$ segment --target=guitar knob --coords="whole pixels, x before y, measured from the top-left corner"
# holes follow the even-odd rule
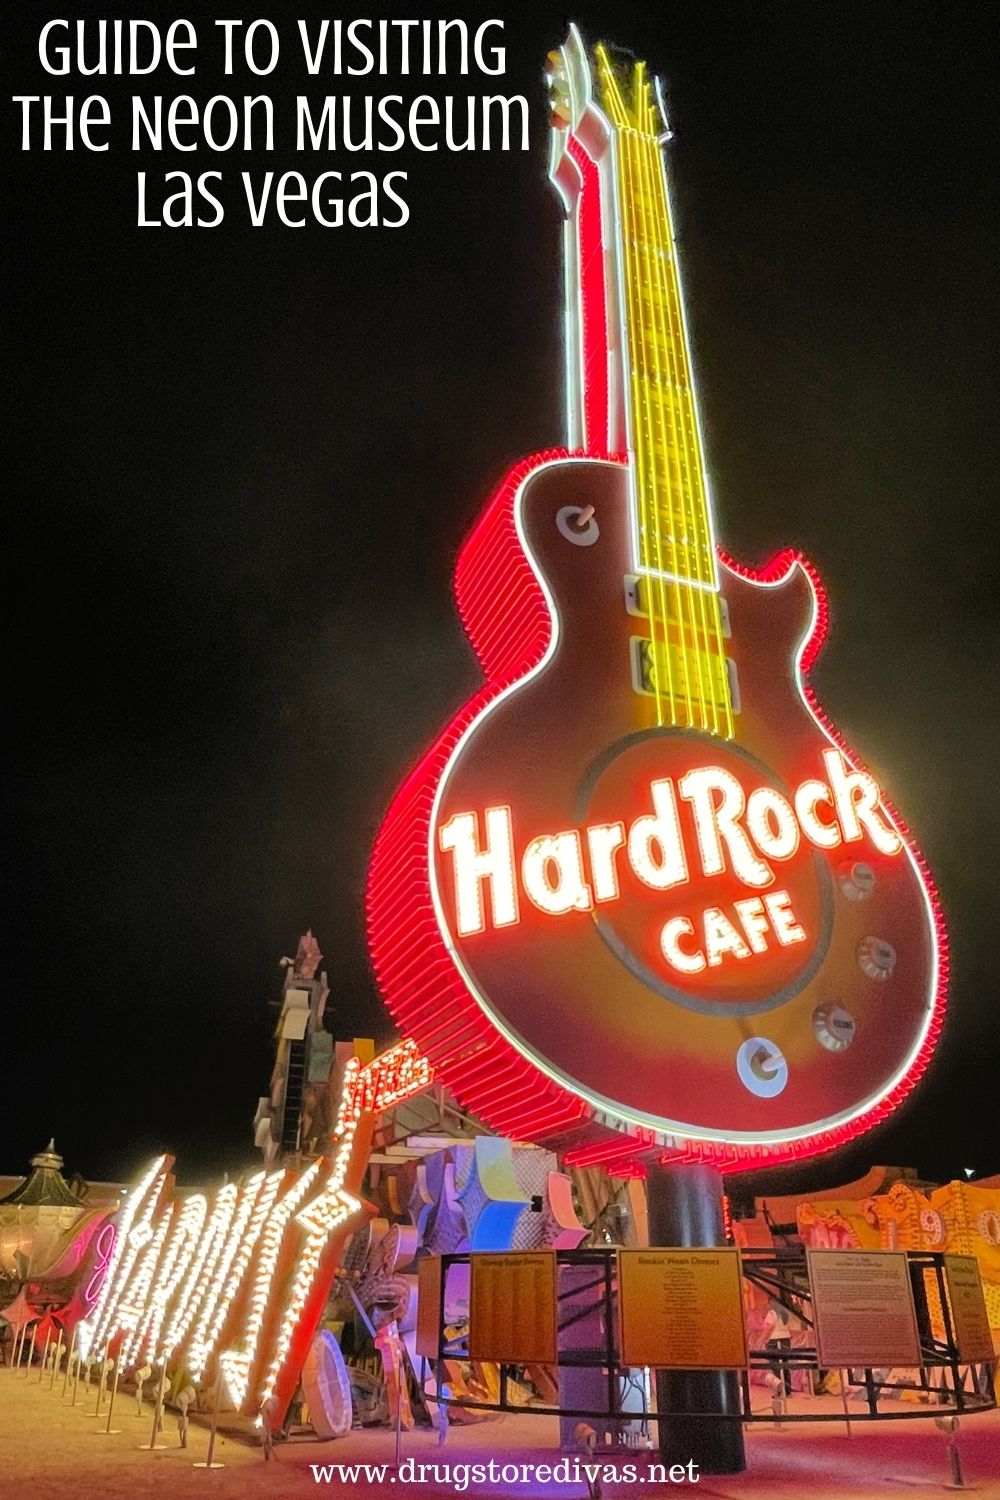
[[[864,863],[848,861],[841,865],[838,874],[838,880],[842,891],[848,900],[857,902],[867,900],[875,889],[876,877],[871,867]]]
[[[564,506],[556,514],[556,525],[562,537],[576,546],[591,546],[599,539],[599,528],[595,518],[593,504],[585,507],[571,506]]]
[[[737,1072],[741,1082],[748,1091],[760,1098],[772,1098],[782,1092],[788,1082],[789,1072],[787,1061],[779,1048],[767,1038],[750,1037],[738,1049],[736,1061]]]
[[[894,948],[887,941],[868,935],[860,943],[857,950],[857,957],[860,968],[871,979],[881,981],[888,979],[894,971],[897,956]]]
[[[822,1046],[831,1052],[840,1053],[847,1050],[854,1038],[856,1026],[853,1016],[844,1008],[832,1001],[818,1007],[813,1014],[813,1028],[817,1039]]]

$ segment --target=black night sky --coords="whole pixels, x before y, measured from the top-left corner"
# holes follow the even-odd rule
[[[219,79],[210,8],[148,5],[132,14],[197,19],[202,42],[196,80],[48,79],[37,62],[37,30],[58,8],[9,6],[2,22],[6,607],[3,1120],[0,1172],[16,1173],[53,1132],[70,1168],[99,1179],[131,1174],[153,1150],[174,1149],[182,1182],[253,1161],[249,1122],[268,1077],[279,959],[311,924],[323,948],[342,1035],[392,1033],[367,969],[361,910],[365,862],[382,810],[408,765],[478,680],[449,592],[456,548],[509,461],[561,439],[559,208],[546,180],[545,52],[566,33],[559,7],[417,13],[506,19],[507,77],[402,80],[411,92],[525,93],[533,107],[532,153],[298,157],[280,131],[275,153],[136,157],[126,148],[129,93],[271,92],[280,116],[297,92],[343,93],[348,79],[307,79],[296,48],[295,19],[338,13],[309,0],[267,12],[281,28],[288,59],[270,79]],[[931,1178],[1000,1170],[996,1048],[998,637],[996,40],[988,4],[661,0],[647,6],[585,4],[577,16],[586,37],[627,43],[665,75],[676,137],[670,153],[702,407],[721,537],[750,563],[794,542],[818,564],[831,595],[834,629],[814,679],[831,714],[884,778],[932,863],[950,919],[955,963],[951,1021],[931,1072],[896,1120],[846,1155],[782,1177],[783,1183],[835,1184],[876,1162],[914,1165]],[[252,228],[241,201],[240,170],[315,173],[329,166],[407,171],[411,222],[403,229]],[[105,93],[125,124],[108,154],[21,152],[16,93]],[[135,172],[224,169],[226,222],[216,230],[136,228]],[[354,79],[358,92],[395,91],[396,79]]]

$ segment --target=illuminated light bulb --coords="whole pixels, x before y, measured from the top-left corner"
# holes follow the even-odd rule
[[[564,914],[572,910],[589,910],[592,905],[591,893],[584,879],[582,849],[579,833],[571,831],[532,839],[525,850],[522,860],[522,877],[526,893],[537,908],[552,915]]]
[[[794,856],[800,844],[800,829],[792,808],[783,795],[774,788],[763,786],[754,790],[747,801],[746,818],[750,833],[759,850],[770,858],[784,860]]]
[[[722,767],[706,767],[688,772],[679,782],[680,795],[692,804],[703,871],[705,875],[721,874],[727,868],[722,844],[725,843],[734,872],[745,885],[758,888],[769,884],[775,879],[769,866],[755,854],[745,832],[736,820],[744,813],[745,797],[740,782]],[[716,802],[715,793],[721,798]]]
[[[769,929],[763,902],[758,896],[735,901],[734,905],[753,952],[759,954],[767,951],[768,945],[765,937]]]
[[[288,1303],[280,1324],[274,1352],[260,1395],[260,1406],[265,1407],[271,1396],[291,1344],[295,1329],[304,1307],[324,1249],[333,1230],[361,1211],[361,1202],[340,1188],[343,1172],[335,1169],[322,1194],[295,1218],[309,1233],[300,1255]]]
[[[339,1136],[349,1123],[356,1124],[363,1110],[379,1113],[390,1105],[424,1089],[433,1081],[434,1073],[427,1059],[420,1054],[414,1042],[407,1040],[377,1057],[363,1068],[358,1058],[350,1059],[345,1069],[334,1135]]]
[[[820,803],[825,803],[833,810],[833,795],[830,788],[823,782],[815,779],[806,779],[797,789],[795,795],[795,811],[801,827],[807,838],[818,847],[831,850],[842,843],[841,828],[835,819],[833,823],[824,822],[819,816],[817,809]]]
[[[165,1313],[190,1264],[191,1258],[195,1252],[207,1212],[207,1201],[203,1194],[196,1194],[176,1205],[177,1212],[155,1285],[151,1292],[137,1342],[136,1361],[158,1363],[157,1351]]]
[[[843,755],[836,749],[823,751],[823,758],[845,842],[857,842],[867,832],[876,848],[885,855],[895,855],[902,847],[902,840],[885,819],[880,808],[881,794],[876,782],[867,772],[850,768]]]
[[[587,830],[588,849],[593,878],[594,897],[598,902],[618,899],[620,893],[615,855],[626,843],[625,829],[622,821],[610,824],[592,825]]]
[[[218,1191],[209,1219],[203,1230],[163,1342],[162,1358],[167,1361],[183,1342],[197,1315],[208,1286],[211,1272],[221,1250],[237,1199],[238,1190],[234,1184],[226,1184]]]
[[[139,1182],[129,1190],[118,1226],[118,1232],[102,1288],[90,1318],[79,1325],[78,1341],[83,1359],[107,1342],[114,1311],[132,1270],[137,1251],[129,1239],[133,1229],[140,1221],[140,1209],[144,1220],[150,1218],[163,1186],[167,1162],[166,1155],[155,1159]]]
[[[316,1161],[309,1166],[272,1208],[265,1222],[260,1239],[260,1250],[247,1318],[238,1339],[239,1347],[220,1354],[220,1368],[232,1400],[238,1409],[243,1406],[247,1398],[250,1374],[256,1355],[274,1275],[286,1226],[315,1181],[322,1163]]]
[[[700,949],[692,953],[686,953],[680,946],[680,937],[685,936],[692,936],[694,932],[693,924],[686,917],[675,917],[665,923],[661,933],[660,944],[665,958],[675,969],[684,974],[697,974],[706,968],[706,958]]]
[[[716,967],[721,964],[725,955],[729,953],[739,959],[749,958],[751,950],[742,936],[719,908],[711,907],[704,911],[703,922],[706,955],[709,966]]]
[[[149,1231],[138,1237],[140,1244],[147,1246],[145,1253],[122,1288],[118,1304],[107,1332],[109,1336],[119,1331],[126,1332],[119,1355],[121,1368],[128,1368],[136,1335],[162,1254],[170,1223],[170,1209],[162,1215],[155,1231],[146,1223],[137,1227]],[[137,1231],[130,1233],[130,1241],[136,1243]]]
[[[226,1230],[223,1246],[211,1273],[188,1348],[188,1364],[195,1378],[203,1375],[225,1315],[228,1298],[224,1290],[254,1214],[257,1234],[278,1186],[275,1181],[272,1191],[268,1189],[266,1175],[262,1172],[255,1175],[240,1193],[239,1206]],[[256,1212],[258,1200],[263,1194],[267,1200],[263,1214]],[[228,1296],[234,1295],[240,1283],[238,1277],[228,1290]]]
[[[519,915],[514,870],[514,857],[511,813],[509,807],[489,808],[485,813],[486,833],[486,849],[480,850],[478,842],[478,820],[473,813],[456,814],[439,831],[439,844],[443,853],[451,852],[453,857],[457,926],[462,935],[484,930],[485,924],[481,887],[483,880],[488,883],[493,926],[500,927],[518,923]]]
[[[681,836],[675,792],[671,778],[652,781],[650,789],[654,810],[653,814],[640,816],[631,825],[628,836],[628,854],[635,872],[644,883],[654,889],[664,890],[688,880],[689,874]],[[654,845],[659,852],[656,858],[653,854]]]
[[[780,943],[785,946],[805,941],[806,933],[796,920],[792,909],[788,891],[779,891],[765,895],[764,900],[773,929]]]

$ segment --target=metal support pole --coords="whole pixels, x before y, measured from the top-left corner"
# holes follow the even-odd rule
[[[108,1409],[107,1423],[101,1435],[115,1435],[120,1433],[121,1429],[113,1429],[111,1425],[114,1406],[118,1387],[121,1359],[120,1355],[114,1362],[114,1374]]]
[[[216,1377],[207,1459],[203,1462],[196,1462],[193,1467],[208,1470],[222,1468],[223,1464],[213,1462],[214,1450],[217,1430],[221,1393],[222,1375],[220,1367]]]
[[[26,1379],[30,1377],[31,1368],[34,1356],[37,1331],[37,1322],[32,1327],[32,1332],[27,1365]]]
[[[149,1443],[140,1447],[148,1451],[165,1450],[166,1444],[158,1444],[156,1440],[159,1434],[162,1423],[162,1412],[165,1388],[167,1381],[167,1372],[165,1362],[160,1371],[160,1377],[158,1382],[152,1430]]]
[[[97,1397],[93,1416],[99,1416],[103,1405],[103,1397],[106,1393],[105,1388],[105,1383],[107,1376],[107,1369],[109,1346],[108,1340],[98,1365]]]
[[[666,1464],[694,1462],[701,1474],[713,1475],[742,1472],[746,1467],[738,1375],[734,1371],[664,1370],[656,1372],[658,1445]],[[724,1244],[721,1174],[708,1166],[657,1167],[650,1168],[647,1184],[649,1234],[651,1247],[709,1248]]]
[[[27,1330],[27,1320],[19,1325],[15,1342],[15,1348],[14,1369],[19,1371]]]
[[[77,1341],[77,1337],[78,1325],[74,1325],[72,1337],[70,1345],[67,1354],[61,1397],[64,1399],[67,1392],[70,1372]]]
[[[73,1395],[71,1403],[71,1407],[76,1407],[77,1403],[78,1390],[80,1374],[81,1359],[78,1353],[74,1372]]]
[[[62,1329],[60,1328],[58,1335],[56,1348],[54,1352],[51,1376],[49,1390],[53,1389],[61,1361],[64,1348],[62,1336]]]
[[[846,1428],[848,1437],[852,1437],[852,1430],[849,1410],[847,1393],[848,1381],[848,1371],[845,1369],[840,1371],[840,1391]]]
[[[45,1347],[43,1353],[43,1359],[41,1363],[38,1385],[41,1385],[44,1378],[49,1348],[51,1340],[51,1329],[47,1333]]]

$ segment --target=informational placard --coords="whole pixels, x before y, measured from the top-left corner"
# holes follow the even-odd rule
[[[660,1248],[618,1251],[618,1274],[622,1362],[627,1365],[672,1369],[720,1369],[745,1367],[748,1361],[739,1250],[719,1247],[710,1249]]]
[[[552,1250],[526,1253],[508,1252],[475,1252],[470,1256],[471,1270],[469,1352],[472,1359],[504,1363],[556,1363],[558,1337],[556,1256]]]
[[[819,1365],[826,1368],[916,1366],[921,1362],[920,1344],[906,1253],[900,1251],[809,1250],[808,1261]]]
[[[944,1254],[944,1265],[955,1340],[961,1361],[971,1363],[990,1361],[994,1358],[994,1348],[978,1262],[974,1256]]]
[[[434,1360],[439,1357],[443,1305],[442,1262],[440,1256],[430,1256],[420,1260],[417,1267],[418,1285],[418,1297],[415,1348],[418,1355]]]

